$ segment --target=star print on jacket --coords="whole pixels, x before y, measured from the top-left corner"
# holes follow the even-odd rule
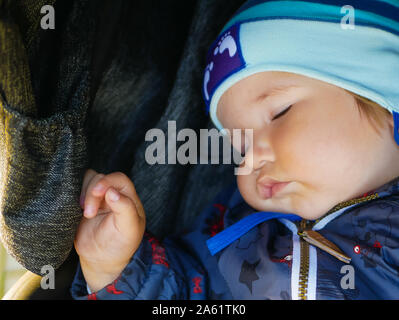
[[[241,272],[239,278],[239,282],[243,283],[247,286],[251,293],[252,295],[252,283],[257,280],[259,279],[259,277],[256,272],[256,268],[260,262],[260,258],[259,260],[252,264],[250,263],[246,260],[243,261],[241,268]]]
[[[229,300],[263,300],[298,299],[298,290],[300,249],[295,225],[284,219],[277,219],[265,221],[245,233],[215,255],[211,255],[206,243],[211,237],[206,231],[218,231],[221,226],[228,228],[253,212],[253,208],[245,204],[235,184],[216,197],[193,224],[191,231],[184,235],[178,234],[158,240],[151,236],[146,235],[128,265],[122,272],[119,280],[89,296],[82,271],[79,265],[71,291],[75,299],[144,300],[165,299],[194,300],[224,299]],[[329,215],[318,222],[317,230],[351,257],[351,264],[355,270],[355,289],[348,289],[341,286],[343,275],[340,271],[344,263],[327,252],[314,247],[312,259],[304,260],[309,263],[308,297],[316,299],[354,299],[365,300],[376,299],[387,300],[396,299],[399,295],[398,265],[399,231],[399,194],[392,194],[391,188],[398,191],[399,177],[375,191],[379,197],[351,206],[342,208],[333,215]]]

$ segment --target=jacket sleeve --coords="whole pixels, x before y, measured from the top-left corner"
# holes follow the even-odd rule
[[[198,217],[191,230],[180,236],[173,236],[166,238],[161,242],[149,233],[145,233],[143,240],[129,263],[122,272],[119,277],[99,291],[91,293],[88,292],[86,283],[79,265],[71,289],[72,298],[82,300],[86,299],[127,300],[173,300],[177,299],[194,300],[221,298],[231,299],[231,295],[222,276],[220,275],[217,264],[217,258],[210,255],[205,241],[222,229],[224,214],[228,207],[228,201],[235,189],[235,184],[219,194],[214,200]]]
[[[85,40],[86,30],[66,33],[70,39],[70,45],[79,49],[64,51],[63,59],[57,67],[60,74],[54,84],[54,88],[48,88],[38,80],[46,68],[45,64],[28,62],[33,59],[36,48],[24,35],[15,12],[25,12],[18,9],[17,2],[0,0],[0,171],[0,233],[1,239],[8,252],[23,266],[34,273],[40,274],[42,266],[49,265],[56,269],[64,262],[72,248],[75,232],[81,218],[81,210],[79,206],[79,196],[84,170],[87,166],[85,121],[89,100],[88,73],[88,59],[85,60],[86,51],[76,44],[77,39]],[[46,1],[40,0],[26,8],[29,17],[34,17],[33,21],[29,21],[29,30],[34,36],[40,25],[40,4],[52,4],[54,0]],[[41,70],[31,70],[32,65]]]

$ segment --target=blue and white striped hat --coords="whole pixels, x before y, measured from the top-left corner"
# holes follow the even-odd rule
[[[224,92],[240,80],[257,72],[270,71],[284,71],[304,75],[330,83],[372,100],[392,112],[395,123],[395,141],[399,143],[399,0],[308,0],[302,1],[280,0],[250,0],[244,4],[225,26],[211,47],[208,53],[203,85],[203,94],[207,108],[213,122],[219,130],[223,129],[216,115],[218,102]]]

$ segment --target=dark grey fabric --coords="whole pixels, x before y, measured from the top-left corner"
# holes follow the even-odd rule
[[[2,240],[10,253],[25,267],[38,274],[42,266],[49,264],[57,268],[66,260],[73,245],[73,238],[82,213],[78,201],[84,172],[88,167],[104,173],[122,171],[132,179],[146,211],[149,231],[161,238],[172,232],[179,232],[191,223],[193,219],[222,188],[234,181],[233,167],[226,165],[149,165],[145,160],[145,149],[151,144],[143,139],[150,128],[158,128],[167,133],[168,121],[176,121],[177,129],[192,128],[199,134],[199,130],[213,127],[206,115],[201,93],[203,71],[208,48],[227,20],[244,1],[202,0],[135,1],[123,0],[59,0],[55,2],[56,30],[43,30],[39,29],[40,7],[27,0],[8,1],[0,0],[0,194],[1,230]],[[52,1],[41,1],[48,5]]]
[[[25,26],[18,21],[30,22],[38,27],[40,20],[40,7],[27,1],[6,1],[1,5],[6,8],[0,21],[1,48],[0,55],[0,85],[1,89],[0,110],[0,137],[1,212],[0,221],[2,241],[8,250],[25,268],[39,274],[43,265],[51,265],[56,269],[65,260],[72,246],[75,231],[81,217],[78,201],[83,171],[87,165],[87,144],[84,126],[89,103],[89,90],[90,41],[86,47],[79,46],[80,42],[89,40],[94,30],[79,20],[79,13],[89,15],[88,7],[80,3],[71,11],[69,24],[63,29],[57,30],[55,35],[63,36],[62,47],[50,51],[62,50],[58,56],[62,58],[52,65],[42,59],[41,53],[45,53],[44,57],[50,54],[42,51],[39,44],[42,40],[39,36],[30,38],[32,27]],[[44,80],[50,73],[53,82],[49,87]]]

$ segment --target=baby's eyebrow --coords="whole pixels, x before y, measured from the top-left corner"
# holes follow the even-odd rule
[[[269,98],[280,95],[287,92],[289,90],[293,88],[297,88],[300,86],[292,84],[287,84],[285,85],[280,85],[266,91],[267,92],[264,91],[255,98],[254,102],[257,103]]]

